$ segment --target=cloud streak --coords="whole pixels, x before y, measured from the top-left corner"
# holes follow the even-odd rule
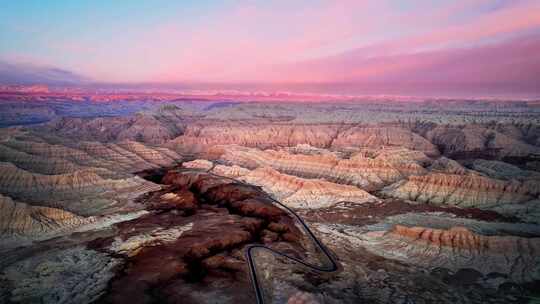
[[[350,82],[358,81],[369,82],[385,81],[404,82],[418,81],[425,82],[460,82],[519,82],[530,83],[539,81],[537,76],[540,66],[540,35],[531,35],[496,43],[464,48],[441,49],[384,56],[373,56],[365,57],[352,52],[348,52],[338,56],[308,61],[294,66],[287,67],[287,73],[298,73],[295,77],[312,82],[337,81]]]
[[[54,11],[59,23],[48,27],[46,39],[30,30],[24,33],[12,34],[12,45],[0,47],[0,59],[14,54],[26,58],[37,57],[36,61],[80,72],[100,81],[121,82],[230,82],[291,83],[357,81],[368,82],[388,81],[402,82],[435,80],[439,82],[480,82],[486,83],[519,82],[531,83],[530,79],[520,75],[531,75],[536,69],[534,50],[540,52],[536,43],[526,47],[522,45],[540,33],[540,2],[533,0],[499,1],[488,0],[426,1],[387,0],[345,1],[306,0],[292,1],[258,1],[240,2],[224,0],[210,5],[187,1],[166,6],[142,1],[146,10],[141,12],[136,5],[124,6],[111,4],[106,13],[90,5],[79,7],[72,2],[68,11]],[[34,20],[27,18],[13,18],[13,24],[2,25],[0,19],[0,36],[10,36],[9,29],[25,27],[17,20]],[[78,18],[89,10],[102,21],[98,24],[91,18]],[[34,7],[36,15],[48,7]],[[29,8],[15,10],[11,13],[33,11]],[[122,18],[129,15],[139,16],[140,20]],[[502,54],[488,56],[495,49]],[[523,53],[518,53],[514,44],[523,49]],[[498,73],[502,68],[513,73]],[[44,22],[51,20],[44,15]],[[533,50],[525,52],[525,47]]]
[[[17,64],[4,62],[0,61],[0,83],[5,84],[34,84],[38,83],[42,84],[61,85],[66,85],[81,84],[89,81],[90,79],[67,70],[46,66],[41,66],[30,64],[23,64],[19,63]]]

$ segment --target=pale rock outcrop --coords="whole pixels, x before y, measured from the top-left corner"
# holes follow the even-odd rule
[[[215,145],[228,145],[235,144],[249,147],[270,148],[280,146],[295,146],[299,144],[307,144],[317,147],[324,147],[330,144],[332,140],[336,135],[339,129],[338,125],[302,125],[268,124],[236,123],[224,122],[218,124],[202,125],[193,124],[188,126],[182,135],[169,142],[166,146],[177,151],[186,152],[202,152]]]
[[[307,178],[321,178],[332,182],[353,185],[369,190],[376,189],[401,179],[412,174],[423,174],[427,171],[413,160],[402,159],[398,161],[399,157],[389,157],[390,154],[383,154],[373,158],[366,157],[360,153],[348,159],[341,159],[332,154],[318,155],[291,154],[283,150],[279,151],[269,150],[262,151],[238,146],[227,146],[221,158],[226,163],[252,169],[260,167],[270,167],[280,172]]]
[[[181,159],[179,155],[173,152],[163,153],[155,149],[150,148],[140,143],[131,141],[124,141],[117,144],[110,143],[106,144],[95,142],[82,142],[76,146],[93,157],[101,160],[102,159],[114,164],[126,172],[134,172],[154,168],[173,165],[175,161]],[[169,153],[173,155],[174,159],[169,156]]]
[[[521,183],[497,180],[482,176],[468,175],[462,175],[438,173],[432,173],[422,176],[411,176],[406,180],[398,182],[383,189],[382,193],[391,197],[407,200],[438,205],[448,205],[464,207],[491,208],[506,204],[519,204],[532,200],[534,191]]]
[[[218,145],[230,145],[234,144],[249,147],[255,147],[263,149],[279,147],[293,147],[301,144],[321,148],[330,147],[340,149],[352,147],[369,148],[379,148],[385,146],[403,147],[413,150],[421,151],[429,155],[438,155],[439,153],[436,147],[426,139],[405,128],[397,126],[361,126],[347,127],[337,124],[291,124],[222,122],[208,125],[188,125],[182,135],[167,143],[166,146],[182,152],[203,152],[213,146]]]
[[[44,175],[30,172],[20,169],[9,163],[0,163],[0,193],[7,195],[27,203],[39,203],[45,206],[65,209],[78,214],[92,215],[98,212],[103,212],[109,208],[118,208],[116,199],[132,199],[146,192],[159,190],[160,186],[144,180],[138,177],[132,177],[120,179],[105,179],[96,173],[96,169],[86,169],[64,174],[52,175]],[[98,198],[107,198],[112,201],[100,207]],[[96,198],[92,204],[83,202],[91,198]]]
[[[41,303],[90,303],[95,301],[105,292],[108,282],[115,276],[115,267],[121,266],[122,261],[107,254],[79,247],[72,248],[60,248],[46,251],[12,264],[0,271],[0,298],[7,302],[20,303],[32,303],[37,301]]]
[[[85,216],[98,215],[125,210],[139,209],[132,202],[136,197],[148,192],[159,190],[159,186],[131,174],[143,170],[171,166],[181,159],[181,155],[165,148],[154,148],[134,141],[122,141],[117,143],[83,142],[73,142],[57,138],[28,132],[19,132],[17,137],[10,137],[0,143],[0,193],[27,204],[57,208]]]
[[[131,116],[115,117],[77,118],[66,117],[53,121],[45,125],[45,129],[67,138],[75,138],[81,140],[107,142],[116,142],[124,140],[138,141],[150,144],[162,144],[169,140],[174,138],[182,133],[182,128],[180,120],[171,121],[167,120],[162,121],[160,118],[153,115],[139,113]]]
[[[327,149],[323,148],[315,147],[308,144],[298,144],[298,145],[291,147],[284,148],[284,150],[292,154],[296,154],[317,155],[324,155],[329,154],[337,156],[338,156],[342,153],[335,151],[331,151]]]
[[[182,163],[182,166],[186,168],[193,169],[197,169],[207,171],[211,169],[215,165],[210,161],[202,159],[197,159],[192,161]]]
[[[389,163],[393,167],[399,171],[402,176],[423,174],[427,172],[424,167],[431,163],[431,159],[426,156],[423,152],[411,150],[404,148],[383,148],[378,150],[374,155],[374,160],[384,163]],[[355,159],[355,157],[351,157],[351,159]]]
[[[190,223],[183,226],[180,226],[167,229],[163,228],[156,228],[146,233],[141,233],[123,240],[121,237],[116,237],[108,249],[113,252],[129,256],[136,255],[139,250],[144,247],[157,246],[162,244],[176,241],[184,232],[191,230],[193,223]]]
[[[212,173],[216,174],[217,175],[229,177],[234,178],[236,178],[244,176],[252,172],[248,169],[235,165],[231,166],[219,165],[215,165],[213,169],[212,168]]]
[[[387,258],[394,259],[430,268],[442,267],[454,270],[472,268],[484,274],[497,273],[507,275],[512,281],[522,283],[540,279],[540,238],[527,238],[512,236],[487,236],[476,234],[463,227],[453,227],[447,230],[435,229],[420,227],[410,227],[397,225],[389,232],[381,231],[367,232],[360,237],[364,245],[369,251]]]
[[[426,154],[422,152],[417,150],[413,150],[401,147],[383,147],[380,149],[376,149],[371,151],[375,158],[387,160],[393,164],[413,163],[418,164],[424,166],[432,163],[432,161]]]
[[[235,177],[250,184],[261,186],[265,192],[269,193],[289,207],[298,208],[306,208],[313,209],[330,207],[340,202],[362,203],[376,201],[376,198],[363,190],[353,186],[336,184],[331,182],[317,179],[306,179],[281,173],[269,167],[263,167],[250,171],[246,169],[240,170],[233,168],[226,170],[225,166],[221,166],[218,170],[222,175],[229,174],[228,177]],[[243,175],[237,175],[241,171]]]
[[[154,165],[161,166],[169,166],[175,163],[176,160],[180,160],[181,156],[175,152],[165,148],[156,148],[147,146],[139,142],[133,141],[121,141],[117,145],[129,151],[143,159],[148,162]]]
[[[347,147],[354,146],[361,147],[378,148],[388,146],[404,147],[408,149],[421,151],[430,156],[435,156],[439,154],[437,147],[421,136],[405,128],[389,126],[360,126],[350,128],[338,134],[338,135],[332,143],[332,147]]]
[[[46,235],[63,231],[68,231],[80,226],[94,222],[95,218],[82,217],[60,209],[45,207],[28,205],[24,203],[13,201],[11,198],[0,195],[0,239],[21,237],[32,238],[40,238]]]

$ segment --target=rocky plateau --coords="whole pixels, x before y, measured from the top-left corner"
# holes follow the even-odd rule
[[[305,103],[221,98],[171,95],[31,92],[0,92],[0,303],[254,303],[259,299],[266,303],[533,303],[540,300],[540,109],[535,101],[421,99],[408,102],[382,97],[365,100]]]

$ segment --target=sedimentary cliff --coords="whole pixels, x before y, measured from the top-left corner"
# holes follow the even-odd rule
[[[159,186],[138,177],[133,177],[118,179],[106,179],[99,175],[95,169],[88,169],[57,175],[43,175],[20,169],[9,163],[0,163],[0,169],[3,173],[0,177],[0,193],[4,194],[22,201],[33,204],[40,204],[50,207],[61,208],[80,215],[93,215],[120,209],[132,199],[146,192],[160,190]],[[85,202],[91,198],[95,202],[92,204]]]
[[[141,209],[133,200],[143,194],[161,189],[160,186],[132,174],[138,171],[174,165],[181,157],[176,153],[167,149],[147,146],[141,143],[130,141],[111,143],[68,141],[57,137],[15,128],[10,132],[2,132],[7,135],[0,141],[0,192],[3,209],[0,213],[6,226],[1,233],[3,237],[22,237],[31,238],[35,235],[47,236],[56,233],[70,233],[70,229],[97,221],[93,216],[111,215],[121,211],[129,211]]]
[[[431,173],[421,176],[411,176],[406,180],[398,182],[383,189],[382,193],[389,196],[406,200],[439,205],[449,205],[463,207],[489,208],[507,204],[519,204],[532,200],[536,194],[536,190],[518,182],[509,182],[476,175],[464,175],[437,173]]]
[[[264,245],[315,265],[320,254],[294,217],[275,205],[275,199],[292,208],[343,267],[336,274],[320,275],[265,251],[256,251],[255,263],[266,296],[275,297],[266,302],[317,301],[321,303],[524,303],[537,294],[540,247],[540,125],[538,101],[516,102],[499,101],[418,99],[413,102],[395,102],[386,97],[343,103],[244,103],[226,100],[212,102],[142,94],[125,103],[120,95],[85,96],[107,102],[102,105],[90,102],[57,101],[55,94],[33,101],[20,94],[2,95],[6,124],[37,122],[55,119],[43,124],[0,129],[0,302],[153,303],[252,303],[253,297],[245,250],[251,244]],[[33,117],[25,106],[12,101],[29,102],[39,110]],[[249,95],[242,98],[275,98],[280,96]]]
[[[31,170],[36,173],[47,174],[60,174],[67,173],[82,169],[83,167],[65,158],[55,157],[49,157],[46,155],[42,155],[32,154],[12,148],[7,145],[0,143],[0,162],[9,162],[22,169],[27,170]]]
[[[404,147],[413,150],[421,151],[429,155],[438,155],[438,149],[427,140],[405,128],[399,127],[371,126],[361,127],[336,124],[307,125],[299,124],[266,124],[256,123],[252,124],[232,123],[214,123],[216,124],[200,125],[196,124],[188,125],[184,133],[166,145],[176,150],[186,152],[201,152],[215,145],[229,145],[234,144],[249,147],[257,147],[261,149],[279,147],[289,147],[301,144],[308,144],[315,147],[324,148],[346,148],[350,147],[363,148],[379,148],[386,146]]]
[[[429,169],[432,171],[445,173],[450,174],[456,174],[461,175],[470,174],[474,174],[474,171],[469,170],[462,165],[456,161],[443,156],[433,161]]]
[[[236,146],[229,146],[224,149],[225,153],[219,159],[230,164],[252,169],[259,167],[270,167],[280,172],[306,178],[321,178],[332,182],[357,186],[367,190],[372,190],[401,179],[412,174],[425,174],[425,169],[418,163],[414,157],[410,159],[406,157],[406,153],[400,154],[399,150],[394,154],[390,152],[380,154],[373,157],[366,157],[360,153],[348,159],[342,159],[332,154],[315,155],[292,154],[283,150],[279,151],[269,150],[264,151]]]
[[[199,152],[204,151],[214,145],[224,145],[235,144],[250,147],[269,148],[279,146],[295,146],[298,144],[307,144],[318,147],[324,147],[330,145],[340,128],[340,125],[328,125],[312,126],[308,125],[262,124],[221,123],[219,124],[201,125],[197,124],[189,125],[186,129],[183,135],[178,137],[166,145],[176,150],[186,152]]]
[[[501,158],[504,157],[525,157],[531,154],[540,154],[539,147],[531,145],[524,141],[518,135],[509,133],[505,134],[481,125],[471,124],[470,125],[460,126],[441,125],[430,130],[425,133],[425,138],[439,147],[444,154],[448,156],[460,158],[489,157]]]
[[[251,170],[235,165],[231,166],[219,165],[215,165],[212,170],[212,173],[222,176],[225,176],[233,178],[238,178],[246,175],[250,173],[252,171]]]
[[[344,185],[334,183],[318,179],[306,179],[281,173],[269,167],[261,167],[249,172],[249,170],[230,167],[226,169],[225,166],[221,166],[211,171],[217,174],[224,173],[253,185],[261,186],[265,192],[270,194],[288,206],[295,208],[310,208],[312,209],[330,207],[342,202],[347,202],[359,204],[376,200],[375,197],[360,189],[354,186]]]
[[[43,236],[62,231],[66,231],[93,222],[96,218],[89,218],[78,216],[74,214],[60,209],[47,207],[33,206],[24,203],[13,201],[11,198],[0,195],[0,238],[6,239],[11,238],[25,237],[30,238],[43,238]]]
[[[147,114],[138,114],[130,117],[90,118],[63,118],[53,121],[46,125],[46,130],[61,136],[69,138],[75,138],[79,140],[97,141],[104,142],[115,142],[125,140],[135,140],[150,144],[162,144],[169,140],[173,139],[182,133],[183,126],[179,118],[172,120]]]
[[[321,180],[305,179],[280,173],[273,169],[266,167],[256,169],[248,174],[241,177],[241,179],[251,184],[258,185],[262,187],[265,191],[273,195],[287,205],[294,208],[323,208],[333,206],[340,202],[346,202],[358,204],[376,200],[376,198],[364,191],[354,186],[342,185]]]
[[[27,163],[26,167],[33,170],[32,163],[36,163],[37,170],[41,170],[44,173],[70,172],[68,169],[83,167],[89,167],[106,168],[115,172],[135,172],[165,166],[173,165],[176,161],[181,159],[180,155],[174,152],[164,148],[149,147],[137,142],[123,141],[116,144],[111,143],[107,144],[96,142],[62,142],[62,144],[51,144],[43,141],[23,140],[9,140],[0,142],[0,149],[5,152],[2,156],[2,160],[9,162]],[[50,164],[44,164],[49,158],[53,162]],[[57,164],[60,168],[50,168],[53,164]],[[31,158],[24,161],[25,155]],[[46,166],[45,170],[40,168]],[[65,167],[62,172],[62,166]]]
[[[312,209],[330,207],[342,202],[346,202],[359,204],[377,200],[376,198],[363,190],[353,186],[338,184],[318,179],[307,179],[281,173],[269,167],[261,167],[251,170],[237,166],[230,166],[218,165],[214,166],[212,162],[201,160],[194,160],[194,161],[183,163],[183,167],[208,171],[217,175],[233,178],[254,185],[260,186],[263,190],[288,206],[293,208]]]
[[[540,172],[529,170],[525,170],[513,165],[504,162],[493,160],[488,160],[478,159],[473,161],[471,166],[474,170],[493,178],[497,179],[510,180],[514,179],[525,182],[534,182],[540,185]]]
[[[474,269],[484,274],[497,273],[506,275],[516,282],[525,282],[539,280],[539,274],[530,269],[537,269],[540,265],[540,238],[524,238],[512,236],[487,236],[476,234],[463,227],[455,227],[445,230],[420,227],[409,227],[396,225],[390,232],[370,232],[363,235],[362,239],[368,249],[388,258],[396,259],[431,268],[442,267],[455,270],[470,268]]]
[[[414,133],[407,129],[399,127],[371,126],[364,127],[352,127],[341,133],[337,137],[332,143],[332,147],[361,147],[380,148],[386,146],[392,146],[403,147],[408,149],[421,151],[429,155],[434,156],[439,154],[437,147],[424,138]]]

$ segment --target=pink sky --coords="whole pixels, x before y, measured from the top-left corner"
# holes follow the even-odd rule
[[[409,1],[405,0],[325,1],[232,1],[222,0],[210,5],[189,1],[169,7],[163,2],[156,3],[154,11],[151,2],[139,1],[138,6],[101,8],[73,6],[51,9],[63,22],[48,24],[47,31],[37,31],[38,25],[14,23],[5,26],[28,40],[16,41],[21,47],[0,47],[0,60],[6,62],[22,62],[53,66],[76,72],[100,82],[207,82],[234,83],[379,82],[435,82],[527,83],[532,86],[538,83],[540,43],[540,0]],[[84,20],[82,9],[88,14],[95,14],[101,18]]]
[[[412,11],[397,11],[383,1],[335,1],[297,11],[278,14],[268,9],[255,6],[243,6],[217,17],[213,26],[204,27],[186,35],[187,40],[169,41],[162,58],[175,58],[169,62],[161,62],[153,77],[159,81],[170,81],[187,80],[228,82],[232,81],[293,82],[359,80],[381,79],[386,74],[393,74],[404,69],[412,73],[416,68],[424,70],[430,64],[429,59],[423,60],[421,55],[410,55],[434,52],[453,54],[458,49],[466,49],[475,54],[484,62],[495,64],[499,62],[486,58],[479,50],[489,50],[485,45],[503,45],[509,56],[517,54],[512,44],[533,39],[530,32],[540,28],[540,1],[516,1],[504,7],[481,13],[475,13],[469,18],[459,17],[494,2],[476,0],[464,2],[453,2],[427,11],[420,5]],[[159,29],[162,41],[182,35],[173,26]],[[521,58],[514,69],[527,68],[537,60],[537,56]],[[277,30],[265,28],[261,23],[271,27],[278,26]],[[281,28],[288,33],[275,34]],[[320,65],[328,66],[324,70],[316,69]],[[484,76],[492,78],[490,71],[486,71]],[[460,66],[466,71],[468,66]],[[277,9],[280,13],[285,9]]]

